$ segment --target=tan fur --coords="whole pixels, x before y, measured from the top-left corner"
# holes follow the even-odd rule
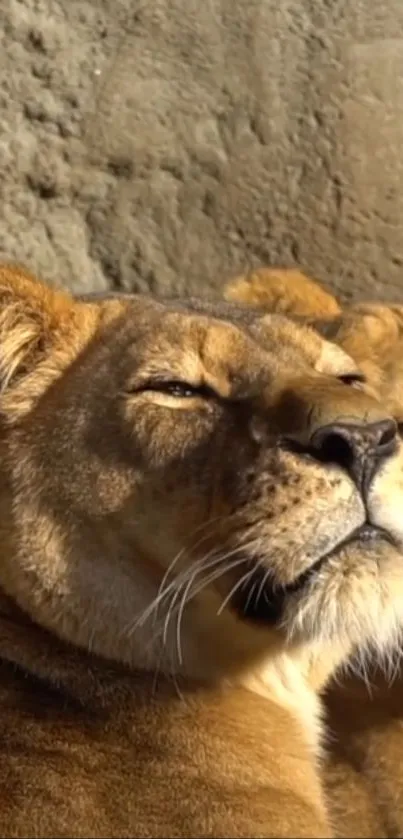
[[[238,277],[228,283],[223,291],[225,299],[243,304],[251,305],[281,314],[288,314],[306,316],[334,317],[341,312],[340,307],[334,296],[304,274],[296,269],[288,269],[263,267],[252,271],[247,275]]]
[[[328,760],[324,777],[338,837],[403,837],[403,673],[399,664],[400,655],[391,651],[386,672],[375,666],[362,668],[366,676],[351,676],[336,683],[327,694],[327,715],[329,726]],[[273,279],[270,271],[264,271],[264,287],[261,291],[261,308],[266,312],[286,311],[290,314],[303,315],[325,335],[340,344],[357,363],[381,398],[382,404],[403,424],[403,306],[368,302],[349,307],[332,320],[328,318],[329,308],[326,301],[322,312],[320,295],[304,277],[284,270],[282,274],[283,302],[278,306],[278,279]],[[243,302],[255,307],[256,298],[254,285],[244,279]],[[403,515],[400,496],[391,494],[390,499],[391,517]],[[303,307],[299,302],[300,295],[305,297]],[[361,668],[358,659],[353,667]]]
[[[389,416],[368,390],[343,383],[357,367],[346,353],[311,330],[279,317],[254,316],[232,305],[212,306],[192,300],[166,304],[140,297],[80,302],[6,266],[0,273],[0,536],[1,540],[0,733],[2,739],[0,828],[2,836],[331,836],[320,780],[321,710],[318,692],[358,644],[389,647],[403,618],[403,525],[390,498],[403,499],[403,457],[401,444],[381,463],[365,499],[344,467],[307,454],[313,433],[333,422],[373,423]],[[381,538],[373,545],[349,537],[367,518],[390,533],[396,547]],[[185,395],[166,391],[165,380],[187,382],[197,389]]]

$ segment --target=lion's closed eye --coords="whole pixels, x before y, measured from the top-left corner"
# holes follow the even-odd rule
[[[358,371],[354,372],[350,372],[338,375],[337,377],[339,381],[346,385],[359,388],[366,384],[366,379],[365,375]]]
[[[218,399],[219,395],[214,389],[205,383],[195,384],[177,379],[168,380],[160,379],[151,379],[131,388],[131,394],[151,392],[165,394],[180,399],[188,399],[193,397],[197,397],[205,399]]]

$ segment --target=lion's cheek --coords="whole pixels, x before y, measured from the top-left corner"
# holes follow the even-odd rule
[[[368,512],[371,523],[385,530],[396,541],[399,546],[403,546],[403,506],[402,502],[403,494],[403,447],[401,446],[398,454],[387,462],[379,472],[375,478],[368,497]]]

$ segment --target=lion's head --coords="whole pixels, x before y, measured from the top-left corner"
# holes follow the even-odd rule
[[[141,297],[82,302],[5,268],[0,273],[0,430],[1,586],[34,620],[75,644],[132,665],[205,678],[236,675],[271,655],[306,652],[321,662],[326,673],[358,643],[388,641],[401,620],[403,523],[390,499],[403,499],[403,456],[394,421],[367,389],[351,357],[310,329],[278,316],[263,316],[227,304],[213,306],[197,301],[164,303]]]

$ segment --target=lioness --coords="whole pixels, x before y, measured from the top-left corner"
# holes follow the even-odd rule
[[[141,297],[84,302],[44,285],[17,269],[0,269],[0,519],[1,537],[0,728],[2,740],[0,829],[2,836],[284,837],[332,835],[320,781],[321,708],[317,693],[356,646],[391,644],[403,618],[403,525],[398,502],[403,499],[403,455],[394,420],[368,390],[351,357],[313,331],[281,317],[262,317],[230,305],[214,306],[195,301],[164,303]]]
[[[326,700],[328,721],[330,730],[324,776],[338,837],[403,837],[403,673],[399,660],[401,656],[391,650],[389,659],[383,660],[383,670],[374,662],[356,675],[339,681],[328,693]],[[370,302],[351,306],[343,310],[327,291],[301,273],[293,270],[263,268],[248,277],[238,278],[227,286],[225,296],[268,312],[286,311],[290,315],[302,316],[343,347],[355,360],[387,408],[397,420],[399,428],[403,430],[403,306]],[[403,515],[400,493],[390,498],[391,516]]]

